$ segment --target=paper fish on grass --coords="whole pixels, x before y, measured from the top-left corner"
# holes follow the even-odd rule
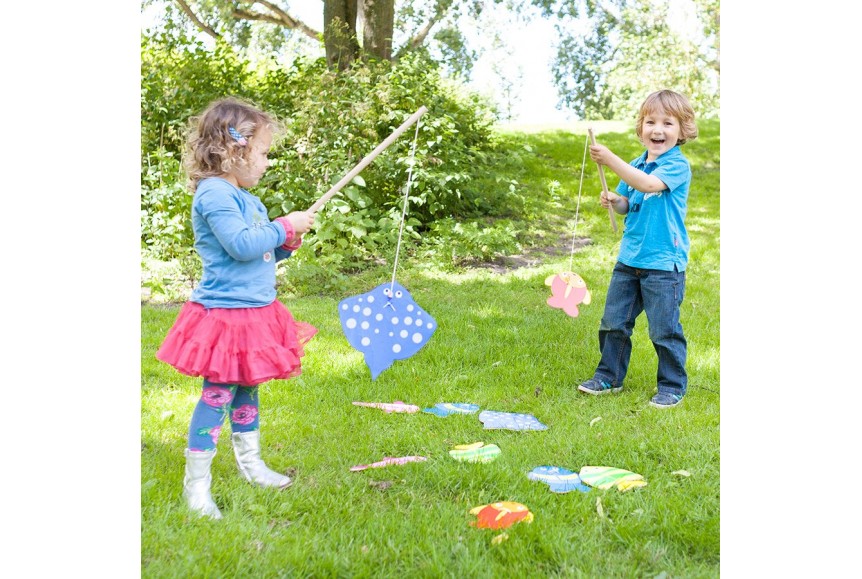
[[[472,414],[479,410],[479,406],[475,404],[463,403],[439,403],[434,406],[435,407],[423,409],[424,414],[425,413],[433,414],[440,417],[445,417],[452,414]]]
[[[397,413],[415,413],[420,410],[418,406],[407,404],[401,401],[396,401],[392,403],[362,402],[355,401],[351,404],[357,406],[375,408],[383,410],[388,413],[396,412]]]
[[[546,430],[548,427],[537,420],[533,415],[529,414],[510,413],[493,411],[484,411],[479,414],[478,418],[483,424],[485,429],[531,430]]]
[[[456,445],[453,450],[449,451],[450,456],[456,460],[463,462],[480,463],[485,463],[493,461],[501,455],[501,450],[497,445],[493,444],[485,445],[482,441],[470,444],[462,445]]]
[[[578,474],[573,471],[561,467],[551,466],[540,466],[533,469],[528,475],[528,479],[546,483],[552,492],[559,493],[566,493],[575,490],[586,493],[592,489],[583,484]]]
[[[473,508],[468,512],[477,516],[477,520],[469,524],[478,528],[487,528],[494,529],[507,528],[520,521],[527,523],[532,523],[534,516],[525,505],[515,502],[503,501]]]
[[[554,308],[562,309],[568,315],[572,317],[577,317],[579,313],[578,305],[582,303],[588,305],[591,301],[591,295],[586,286],[586,283],[580,275],[572,272],[563,272],[558,274],[550,276],[545,280],[545,285],[550,286],[552,294],[547,300],[547,304]]]
[[[427,458],[422,456],[405,456],[403,457],[386,457],[379,461],[370,464],[354,466],[350,468],[350,471],[354,472],[372,468],[380,468],[392,465],[401,465],[413,462],[427,461]]]
[[[618,490],[622,492],[647,485],[642,475],[618,468],[602,466],[585,466],[581,468],[579,475],[582,481],[590,486],[602,489],[606,489],[616,486]]]
[[[342,328],[350,345],[364,354],[364,358],[374,380],[384,370],[390,367],[394,361],[409,358],[428,342],[437,327],[436,321],[415,302],[409,292],[396,282],[382,284],[369,292],[340,300],[338,307]]]

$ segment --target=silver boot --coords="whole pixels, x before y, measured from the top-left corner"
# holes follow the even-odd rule
[[[221,519],[222,515],[213,500],[210,491],[212,478],[210,468],[217,450],[205,451],[192,451],[185,449],[186,463],[183,485],[183,495],[186,499],[190,509],[214,519]]]
[[[231,437],[238,466],[240,471],[247,480],[263,487],[270,487],[285,488],[292,484],[290,477],[271,470],[266,466],[260,455],[260,430],[233,433]]]

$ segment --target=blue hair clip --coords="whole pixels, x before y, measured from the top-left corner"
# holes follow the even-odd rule
[[[247,146],[247,139],[233,127],[229,127],[228,130],[230,134],[237,142],[241,146]]]

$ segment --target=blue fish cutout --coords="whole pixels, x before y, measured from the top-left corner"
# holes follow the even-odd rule
[[[510,413],[486,410],[480,413],[478,417],[483,424],[485,429],[531,430],[546,430],[548,427],[539,421],[531,414],[514,413]]]
[[[414,301],[410,293],[402,286],[396,282],[382,284],[367,293],[349,297],[340,301],[338,307],[342,328],[350,345],[364,354],[365,361],[370,370],[373,380],[384,370],[390,367],[394,361],[409,358],[426,344],[437,328],[437,322]]]
[[[565,493],[575,490],[586,493],[590,491],[590,487],[583,484],[578,474],[573,471],[561,467],[553,466],[541,466],[534,468],[528,475],[528,479],[536,481],[540,481],[548,484],[551,491],[557,493]]]
[[[463,403],[437,403],[434,407],[424,409],[423,412],[435,415],[441,417],[445,417],[454,414],[472,414],[479,410],[479,406],[475,404]]]

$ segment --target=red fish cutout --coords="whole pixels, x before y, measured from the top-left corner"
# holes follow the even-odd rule
[[[558,274],[550,276],[545,280],[545,285],[551,287],[552,296],[548,298],[547,303],[550,307],[561,309],[568,315],[576,318],[579,314],[578,304],[590,304],[591,300],[591,295],[586,286],[585,282],[581,276],[572,272],[563,272]]]
[[[516,502],[506,501],[502,501],[473,508],[469,512],[477,516],[477,520],[470,525],[479,528],[486,528],[495,529],[506,528],[522,520],[526,523],[531,523],[533,519],[533,513],[524,505]]]

